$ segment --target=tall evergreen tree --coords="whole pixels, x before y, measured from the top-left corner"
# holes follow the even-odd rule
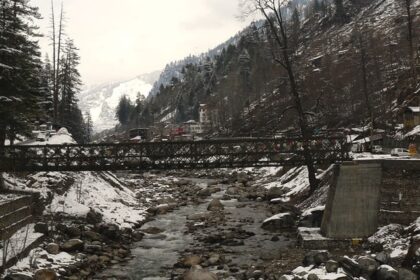
[[[0,4],[0,145],[4,145],[7,130],[9,135],[13,139],[15,134],[24,132],[32,120],[40,113],[39,102],[42,95],[39,78],[42,71],[39,48],[37,40],[36,26],[33,25],[34,20],[40,18],[37,8],[32,7],[27,0],[2,0]]]
[[[116,117],[122,126],[123,125],[127,125],[129,121],[130,113],[131,113],[132,105],[129,98],[127,96],[123,95],[120,99],[119,103],[116,110]]]

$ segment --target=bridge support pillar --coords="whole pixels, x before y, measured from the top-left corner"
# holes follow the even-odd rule
[[[330,188],[321,227],[321,231],[323,235],[329,238],[338,239],[361,238],[369,236],[376,232],[379,223],[380,191],[382,176],[382,165],[379,163],[363,163],[347,162],[340,165],[336,165],[335,175],[333,184]]]

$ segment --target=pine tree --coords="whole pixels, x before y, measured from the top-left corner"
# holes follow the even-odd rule
[[[88,143],[92,141],[93,131],[93,123],[92,118],[90,112],[88,112],[86,113],[85,122],[85,142],[89,142]]]
[[[126,125],[129,123],[129,118],[131,113],[132,105],[128,97],[124,95],[120,98],[120,100],[116,110],[116,117],[120,123],[120,124],[125,126]]]
[[[7,132],[12,141],[17,133],[23,133],[27,130],[29,125],[40,113],[39,103],[42,98],[42,94],[40,83],[40,76],[42,69],[38,43],[36,39],[36,26],[33,25],[34,20],[40,18],[37,9],[29,5],[27,0],[2,0],[0,4],[0,145],[4,145]]]

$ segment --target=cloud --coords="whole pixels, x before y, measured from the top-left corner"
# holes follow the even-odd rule
[[[236,17],[239,13],[237,1],[232,0],[98,0],[64,0],[64,7],[67,19],[66,32],[80,49],[81,61],[80,71],[85,84],[92,84],[129,78],[158,69],[162,69],[166,63],[180,59],[190,54],[197,54],[205,51],[221,43],[245,27],[248,22],[240,22]],[[39,24],[43,33],[47,34],[49,30],[50,0],[31,0],[32,4],[40,7],[40,11],[44,18]],[[41,42],[44,52],[49,51],[50,47],[46,37]],[[60,0],[54,0],[57,11],[60,5]]]

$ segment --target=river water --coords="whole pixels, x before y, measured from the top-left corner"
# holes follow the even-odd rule
[[[188,205],[163,215],[156,216],[154,220],[145,224],[142,228],[155,227],[166,230],[160,234],[146,234],[142,241],[135,243],[132,250],[133,259],[127,263],[111,267],[99,275],[98,279],[128,279],[132,280],[145,279],[170,279],[173,266],[185,250],[189,248],[200,248],[213,245],[204,244],[198,240],[195,234],[188,233],[187,222],[187,216],[196,213],[206,212],[208,203],[212,198],[222,198],[224,191],[214,194],[205,203],[198,205]],[[235,200],[223,201],[227,218],[224,223],[213,228],[200,232],[200,236],[214,234],[239,228],[244,232],[251,233],[249,238],[244,239],[242,243],[231,246],[221,246],[224,256],[231,260],[238,267],[252,263],[257,264],[262,261],[276,258],[279,254],[284,253],[291,241],[280,235],[277,242],[272,241],[273,234],[260,228],[262,221],[271,215],[267,210],[263,202],[239,202]],[[193,181],[206,185],[212,181],[200,179]],[[210,270],[217,271],[216,267]]]

